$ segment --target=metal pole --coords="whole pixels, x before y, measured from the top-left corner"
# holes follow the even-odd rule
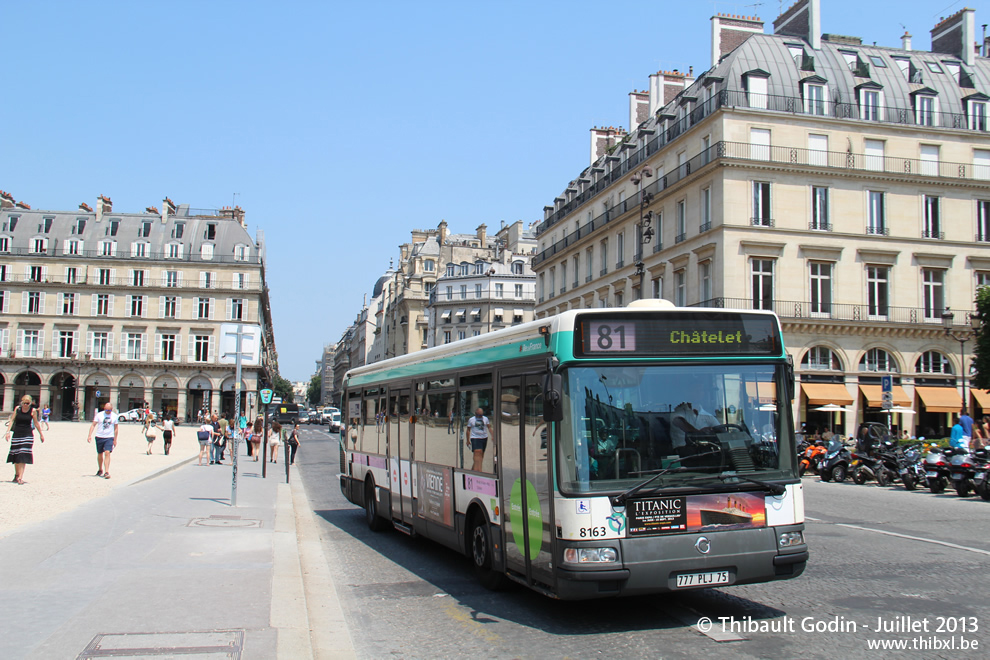
[[[262,460],[262,474],[263,478],[267,478],[267,472],[266,468],[267,464],[268,448],[269,418],[270,404],[265,406],[262,451],[261,462]]]
[[[235,396],[235,412],[234,416],[235,430],[232,436],[233,440],[232,459],[232,479],[231,506],[237,506],[238,449],[238,442],[241,432],[239,423],[240,415],[240,403],[242,368],[242,340],[243,334],[242,327],[239,325],[235,334],[235,382],[234,386]]]
[[[962,361],[961,371],[962,381],[962,389],[963,409],[967,411],[968,415],[968,402],[966,392],[966,372],[967,370],[965,360],[965,344],[968,338],[959,339]]]

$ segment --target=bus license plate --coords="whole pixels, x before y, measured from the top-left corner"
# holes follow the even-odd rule
[[[711,572],[689,573],[676,575],[676,588],[727,584],[729,581],[729,571],[715,571]]]

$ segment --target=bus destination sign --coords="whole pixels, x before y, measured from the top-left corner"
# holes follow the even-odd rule
[[[778,355],[782,353],[777,325],[772,316],[725,312],[721,313],[667,313],[660,317],[647,318],[642,315],[587,315],[578,319],[576,355],[586,357],[601,357],[612,355],[619,357],[645,356]]]

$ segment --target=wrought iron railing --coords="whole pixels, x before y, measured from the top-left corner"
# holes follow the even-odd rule
[[[896,307],[887,305],[802,301],[787,301],[775,300],[769,303],[759,304],[748,298],[735,298],[720,297],[687,306],[692,307],[711,307],[748,310],[761,309],[775,312],[781,319],[800,319],[907,324],[920,324],[938,326],[942,323],[941,310],[910,307]],[[967,317],[973,312],[966,312]]]

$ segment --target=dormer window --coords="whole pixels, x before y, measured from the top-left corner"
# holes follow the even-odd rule
[[[214,252],[214,245],[210,243],[204,243],[201,247],[201,258],[204,260],[212,260]]]
[[[964,105],[967,117],[967,125],[970,130],[987,131],[988,126],[987,119],[987,108],[990,98],[982,94],[978,94],[964,99]]]
[[[748,103],[751,108],[768,109],[768,90],[769,72],[758,69],[744,73],[744,85],[746,89]]]
[[[116,236],[119,228],[120,223],[120,219],[114,219],[110,221],[109,234],[111,236]]]
[[[881,110],[884,103],[883,88],[875,83],[871,82],[857,87],[858,99],[860,107],[860,115],[862,119],[869,121],[882,121],[882,117]]]
[[[181,239],[183,237],[185,222],[176,222],[174,226],[173,237],[177,239]]]
[[[15,230],[19,217],[20,216],[12,215],[7,217],[7,218],[3,224],[2,230],[6,232],[9,231],[11,232]]]
[[[44,217],[43,220],[43,225],[42,229],[43,233],[50,233],[54,218],[50,217]]]
[[[802,83],[804,102],[804,110],[807,114],[823,116],[828,115],[827,98],[827,81],[818,76],[807,79]]]
[[[139,237],[143,237],[145,238],[150,237],[151,228],[152,224],[150,221],[143,221],[139,233]]]
[[[216,236],[216,229],[217,225],[214,223],[208,223],[206,227],[204,238],[207,240],[215,240]]]
[[[878,55],[870,55],[869,58],[873,66],[880,68],[887,68],[886,64],[882,57]]]
[[[911,66],[909,58],[895,57],[893,59],[898,68],[904,76],[905,80],[910,81],[910,70]]]
[[[938,63],[930,61],[924,61],[925,65],[930,72],[940,74],[944,72]]]
[[[455,265],[451,263],[448,263],[446,267],[446,276],[451,277],[455,275]]]
[[[43,253],[47,252],[48,242],[48,238],[35,238],[32,242],[32,253]]]
[[[248,250],[248,246],[243,244],[239,244],[234,247],[234,261],[247,261],[249,252]]]
[[[99,242],[99,254],[102,256],[115,256],[116,252],[116,241],[109,240],[105,240]]]
[[[72,233],[78,234],[80,235],[84,232],[86,224],[86,218],[77,218],[75,223],[72,228]]]
[[[854,71],[857,67],[857,53],[854,51],[840,51],[840,53],[844,59],[850,71]]]
[[[927,89],[918,93],[914,94],[914,100],[915,120],[917,125],[926,126],[935,126],[935,117],[938,111],[938,99],[934,94],[933,90]]]

